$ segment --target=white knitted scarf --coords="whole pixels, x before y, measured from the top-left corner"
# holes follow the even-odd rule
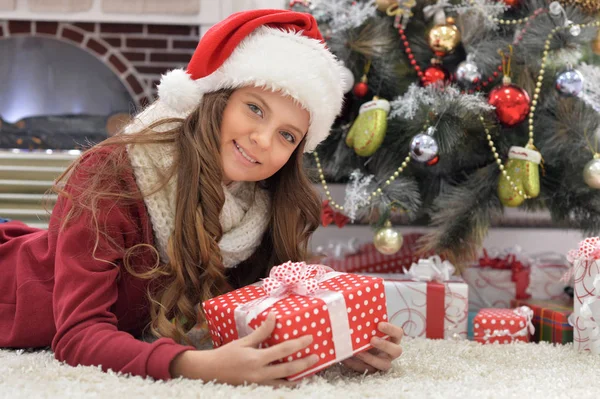
[[[259,187],[253,182],[234,182],[228,186],[222,185],[225,196],[224,206],[219,216],[222,228],[223,235],[218,244],[221,251],[224,266],[229,268],[234,267],[252,255],[260,243],[269,222],[270,198],[267,192]],[[173,148],[164,144],[140,144],[128,147],[128,155],[133,168],[137,184],[143,195],[153,228],[156,246],[163,261],[168,262],[167,247],[168,241],[174,229],[175,215],[177,178],[173,177],[164,188],[157,192],[150,194],[158,185],[160,174],[165,173],[173,161]]]

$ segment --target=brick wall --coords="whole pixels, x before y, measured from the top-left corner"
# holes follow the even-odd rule
[[[35,36],[52,38],[72,44],[94,55],[112,70],[119,78],[125,86],[138,106],[144,106],[156,96],[156,86],[162,73],[174,68],[185,67],[198,43],[200,34],[198,26],[140,24],[92,23],[47,22],[39,21],[10,21],[0,21],[0,40],[17,36]]]

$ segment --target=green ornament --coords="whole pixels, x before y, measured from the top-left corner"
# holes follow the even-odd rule
[[[510,207],[516,207],[522,204],[525,199],[537,197],[540,192],[540,184],[539,165],[541,161],[541,154],[537,151],[522,147],[512,146],[509,151],[509,158],[504,167],[506,174],[501,174],[498,186],[498,195],[503,205]],[[509,175],[510,181],[505,177]]]
[[[359,110],[359,114],[349,131],[346,137],[346,144],[354,149],[357,155],[367,157],[375,153],[381,145],[385,136],[387,128],[387,117],[390,110],[390,105],[388,101],[384,99],[379,99],[375,97],[372,101],[367,102],[362,105]]]

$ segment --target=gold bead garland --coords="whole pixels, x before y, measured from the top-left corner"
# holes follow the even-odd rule
[[[530,17],[526,17],[512,20],[508,20],[502,19],[496,17],[492,17],[488,15],[486,15],[487,18],[492,21],[496,23],[498,23],[502,25],[515,25],[525,23],[529,21]],[[469,4],[472,6],[476,7],[478,5],[476,5],[474,0],[469,0]]]
[[[549,56],[550,43],[556,32],[574,27],[584,28],[592,26],[600,26],[600,21],[586,24],[576,24],[553,28],[552,30],[547,36],[544,46],[543,56],[542,58],[532,102],[530,106],[528,133],[528,140],[526,148],[535,149],[534,142],[534,115],[536,110],[537,102],[542,85],[548,54]],[[479,116],[484,128],[488,142],[488,143],[500,170],[515,192],[526,199],[532,198],[521,191],[523,190],[518,189],[508,174],[504,169],[504,166],[497,152],[489,130],[485,125],[483,116]]]
[[[323,170],[316,150],[313,153],[315,158],[319,174],[319,177],[326,196],[329,201],[329,204],[336,209],[344,211],[344,207],[335,202],[332,197],[326,182]],[[410,161],[411,159],[410,155],[407,155],[401,165],[385,182],[386,186],[390,185],[404,170]],[[383,191],[380,187],[375,190],[368,197],[368,202],[364,205],[367,206],[377,195],[381,195]]]

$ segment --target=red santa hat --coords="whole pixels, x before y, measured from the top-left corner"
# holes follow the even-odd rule
[[[246,86],[262,87],[280,92],[293,98],[310,112],[310,124],[306,139],[305,152],[313,151],[318,144],[326,138],[335,119],[341,110],[344,91],[343,66],[327,48],[314,18],[309,14],[280,10],[254,10],[233,14],[207,31],[202,38],[186,69],[173,70],[164,74],[158,87],[158,99],[137,117],[146,124],[167,117],[184,117],[190,114],[202,99],[203,94],[225,88],[238,88]]]

